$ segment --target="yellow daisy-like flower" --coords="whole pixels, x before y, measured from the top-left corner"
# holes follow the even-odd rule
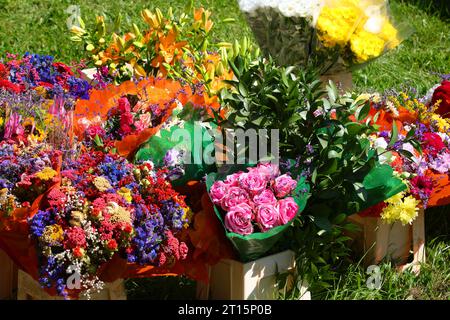
[[[41,241],[47,244],[57,244],[62,242],[64,238],[64,232],[60,225],[53,224],[55,225],[50,225],[45,227],[42,235],[40,238]]]
[[[446,133],[450,132],[450,119],[445,119],[440,116],[437,114],[432,114],[431,117],[431,121],[435,126],[438,130],[439,132]]]
[[[2,117],[0,117],[0,127],[3,126],[4,122],[4,118]]]
[[[385,45],[385,41],[376,35],[363,30],[359,30],[351,36],[350,41],[350,46],[351,50],[355,56],[357,63],[363,63],[371,59],[375,58],[379,56],[383,53]]]
[[[57,174],[57,172],[53,169],[49,167],[45,167],[43,170],[37,173],[36,172],[36,177],[40,179],[40,180],[47,181],[53,179]]]
[[[132,197],[131,190],[125,187],[123,187],[117,191],[117,194],[121,195],[128,203],[131,203],[132,201]]]
[[[403,192],[396,195],[385,201],[387,203],[387,207],[382,211],[381,218],[387,223],[393,223],[397,221],[401,221],[402,225],[410,224],[414,221],[418,214],[420,202],[412,196],[404,197],[405,193]]]

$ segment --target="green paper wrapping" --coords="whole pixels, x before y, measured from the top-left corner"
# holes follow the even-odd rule
[[[241,261],[246,262],[252,261],[262,257],[266,253],[280,240],[284,232],[291,226],[292,222],[295,218],[289,223],[274,228],[266,232],[258,232],[245,236],[231,232],[230,232],[225,228],[222,210],[215,206],[214,205],[214,210],[224,229],[226,236],[231,242],[238,253]],[[297,186],[292,195],[292,196],[299,207],[296,217],[303,211],[306,205],[310,189],[304,177],[300,177]],[[207,175],[206,182],[208,193],[215,181],[222,181],[229,175],[244,170],[247,166],[234,166],[225,172],[221,173],[211,173]],[[307,192],[302,192],[302,190],[307,190]]]
[[[214,130],[217,126],[211,122],[205,122],[197,121],[194,116],[189,119],[173,121],[173,124],[162,129],[145,143],[136,154],[135,160],[140,161],[151,161],[157,166],[163,166],[165,156],[169,150],[174,149],[190,153],[190,159],[189,163],[182,163],[180,164],[184,171],[183,176],[172,181],[173,186],[184,186],[188,181],[199,180],[205,176],[209,172],[215,171],[216,167],[214,163],[210,165],[203,157],[203,152],[214,146],[214,140],[209,131],[210,129]],[[177,134],[181,128],[188,137]],[[201,143],[198,142],[201,137]]]

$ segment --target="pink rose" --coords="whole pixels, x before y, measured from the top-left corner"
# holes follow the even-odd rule
[[[212,186],[209,192],[213,203],[216,204],[220,204],[226,194],[229,186],[222,181],[216,181]]]
[[[243,174],[243,172],[241,171],[230,175],[226,177],[225,182],[230,186],[239,186],[239,182],[238,181],[241,174]]]
[[[225,227],[230,231],[239,234],[244,235],[248,235],[253,233],[252,217],[252,211],[250,206],[246,203],[242,203],[235,206],[225,215]]]
[[[259,194],[255,196],[254,195],[253,201],[256,206],[262,205],[263,204],[267,204],[275,206],[277,204],[277,200],[275,196],[271,190],[267,189],[265,190],[264,190]]]
[[[239,177],[239,182],[240,186],[253,195],[261,193],[267,186],[267,181],[264,177],[260,175],[258,171],[252,171],[250,172],[241,174]]]
[[[293,219],[296,215],[298,210],[298,206],[294,199],[292,197],[288,197],[288,198],[283,199],[278,202],[279,216],[279,225],[283,225],[287,223]]]
[[[96,134],[97,135],[100,137],[102,137],[105,133],[104,129],[99,125],[92,125],[88,127],[86,131],[87,136],[91,138],[95,138]]]
[[[293,191],[294,191],[297,185],[297,182],[288,175],[284,174],[276,178],[274,183],[273,186],[275,194],[278,198],[282,198],[287,196],[288,195]]]
[[[222,199],[221,204],[222,208],[226,211],[228,211],[233,207],[239,204],[249,204],[250,200],[249,194],[243,189],[239,187],[229,187],[227,192],[223,198]]]
[[[256,217],[256,221],[258,225],[262,232],[265,232],[279,225],[279,212],[276,206],[275,206],[268,204],[263,204],[258,207]]]
[[[277,165],[270,163],[259,163],[256,169],[264,178],[268,180],[272,180],[276,178],[276,177],[280,175],[280,171],[278,165]]]
[[[139,116],[139,120],[134,124],[137,130],[139,131],[143,131],[144,129],[152,127],[152,118],[151,114],[147,113],[143,114],[142,114]]]

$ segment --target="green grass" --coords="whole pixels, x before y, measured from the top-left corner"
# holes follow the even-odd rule
[[[66,23],[69,14],[65,12],[70,5],[79,5],[82,17],[88,25],[94,23],[96,15],[104,13],[115,17],[120,11],[123,17],[124,24],[135,22],[140,26],[144,25],[140,15],[141,10],[145,8],[150,9],[161,8],[164,14],[170,5],[176,12],[181,12],[188,0],[137,0],[133,1],[125,0],[20,0],[0,0],[0,56],[3,56],[6,52],[21,53],[28,51],[37,53],[54,55],[60,60],[68,63],[80,59],[82,54],[80,45],[70,41],[70,36]],[[223,0],[195,0],[196,6],[202,5],[212,11],[215,24],[214,38],[230,41],[245,34],[249,35],[249,31],[235,1]],[[224,18],[236,18],[238,22],[234,24],[221,22]]]
[[[411,272],[407,271],[401,273],[396,271],[390,264],[386,263],[380,265],[381,283],[381,288],[377,289],[369,289],[366,283],[369,277],[366,273],[364,269],[356,265],[351,265],[346,273],[342,274],[339,280],[334,287],[328,294],[327,299],[338,300],[443,300],[450,300],[450,244],[436,240],[431,241],[427,247],[427,262],[421,265],[420,275],[416,275]]]
[[[396,21],[401,25],[408,24],[414,33],[397,48],[378,59],[361,70],[354,72],[355,89],[361,91],[372,89],[381,90],[392,88],[400,89],[404,85],[416,87],[423,94],[440,80],[436,73],[445,74],[450,72],[450,23],[443,20],[436,15],[428,13],[409,3],[398,1],[391,1],[392,12]]]
[[[152,9],[156,7],[166,8],[170,5],[179,13],[185,5],[187,0],[137,0],[133,2],[125,0],[110,1],[100,0],[57,0],[0,0],[0,55],[4,55],[6,52],[23,53],[27,51],[50,54],[65,62],[78,61],[82,56],[82,50],[78,44],[70,42],[66,22],[69,14],[64,11],[73,3],[80,6],[82,16],[88,24],[93,22],[96,14],[103,12],[114,16],[121,12],[126,21],[140,21],[139,13],[144,8]],[[437,14],[445,11],[434,9],[430,0],[395,0],[390,3],[395,20],[401,24],[408,23],[415,32],[400,47],[361,69],[354,72],[355,90],[362,91],[373,89],[381,91],[390,88],[399,88],[405,83],[418,88],[423,94],[440,79],[435,73],[448,73],[450,68],[450,24]],[[226,41],[233,41],[251,33],[238,9],[237,2],[232,0],[197,0],[195,4],[204,6],[212,10],[215,24],[214,38]],[[237,19],[235,24],[225,23],[221,20],[231,17]]]
[[[437,74],[450,73],[450,33],[449,10],[445,11],[448,0],[393,0],[390,5],[396,21],[402,24],[406,23],[413,27],[414,33],[396,49],[366,66],[354,72],[355,91],[373,90],[382,91],[388,88],[401,88],[404,84],[416,87],[422,94],[439,81]],[[114,16],[121,12],[126,22],[139,21],[138,25],[142,25],[139,14],[143,8],[151,9],[158,7],[164,9],[171,6],[179,13],[188,0],[114,0],[0,0],[0,58],[7,52],[16,53],[31,52],[54,55],[57,59],[68,63],[79,60],[82,56],[82,50],[79,45],[70,41],[66,21],[69,15],[64,11],[74,3],[80,6],[82,16],[88,24],[93,23],[96,14],[103,12]],[[362,269],[356,266],[350,267],[337,284],[329,291],[328,299],[449,299],[450,255],[449,208],[428,210],[426,215],[427,239],[436,239],[427,243],[427,255],[428,261],[423,267],[420,276],[416,277],[408,273],[398,274],[387,263],[381,267],[385,281],[381,290],[368,290],[365,284],[367,276]],[[127,279],[127,289],[130,299],[192,299],[195,295],[195,282],[183,278],[155,278],[151,279]],[[216,40],[232,41],[251,34],[234,0],[203,0],[195,2],[212,10],[215,23],[214,36]],[[221,21],[229,17],[237,19],[235,24],[228,24]]]

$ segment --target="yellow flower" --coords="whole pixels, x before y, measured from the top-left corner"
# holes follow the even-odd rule
[[[36,177],[40,179],[40,180],[47,181],[53,179],[57,174],[57,172],[53,169],[49,167],[45,167],[43,170],[37,173],[36,172]]]
[[[402,225],[410,224],[414,221],[418,214],[420,202],[412,196],[404,197],[405,193],[403,192],[396,195],[385,201],[387,203],[387,207],[382,211],[381,218],[387,223],[393,223],[397,221],[401,221]]]
[[[96,177],[93,181],[94,186],[101,192],[104,192],[112,188],[112,187],[109,182],[105,177],[99,176],[100,177]]]
[[[107,210],[110,215],[110,221],[113,223],[125,222],[126,223],[131,224],[131,216],[130,212],[125,209],[114,202],[109,202],[107,206]]]
[[[387,44],[388,49],[392,49],[396,47],[400,44],[400,41],[398,37],[398,32],[396,28],[388,21],[386,21],[383,25],[382,29],[379,35]]]
[[[446,133],[450,132],[450,119],[445,119],[440,116],[441,115],[436,114],[432,114],[431,117],[431,121],[438,130],[439,132]]]
[[[351,1],[334,8],[327,6],[323,7],[319,16],[317,23],[317,29],[319,33],[319,39],[321,40],[325,47],[333,47],[337,45],[344,47],[347,43],[349,38],[357,24],[359,19],[361,16],[361,12]]]
[[[117,191],[117,194],[121,195],[128,203],[131,203],[132,201],[132,197],[131,190],[125,187],[123,187]]]
[[[4,118],[2,117],[0,117],[0,127],[3,126],[4,122]]]
[[[351,50],[355,56],[357,63],[363,63],[369,60],[380,56],[383,52],[385,45],[385,41],[376,35],[363,30],[359,30],[351,36],[350,41],[350,46]]]
[[[182,220],[186,220],[187,221],[183,226],[184,228],[188,228],[193,215],[193,213],[190,209],[190,208],[187,207],[183,209],[184,211],[184,213],[182,217]]]
[[[55,225],[50,225],[45,227],[42,235],[40,238],[41,241],[47,244],[57,244],[62,242],[64,238],[64,232],[60,225],[53,224]]]

